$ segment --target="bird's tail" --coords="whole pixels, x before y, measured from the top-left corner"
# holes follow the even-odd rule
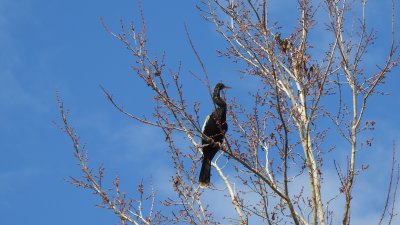
[[[210,177],[211,163],[211,159],[204,157],[203,160],[201,169],[199,177],[199,183],[201,188],[205,188],[209,186],[210,184]]]

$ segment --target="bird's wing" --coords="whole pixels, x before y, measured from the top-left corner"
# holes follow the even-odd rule
[[[208,120],[209,122],[210,116],[209,114],[206,118],[202,127],[202,134],[203,132],[204,134],[205,128],[207,125]]]

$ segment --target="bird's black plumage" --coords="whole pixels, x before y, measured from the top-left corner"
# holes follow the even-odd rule
[[[203,160],[199,178],[200,187],[207,187],[210,183],[210,179],[211,161],[220,148],[220,144],[222,144],[225,134],[228,128],[226,121],[226,117],[227,107],[225,100],[221,96],[221,90],[228,88],[230,88],[221,83],[219,83],[214,87],[213,97],[213,101],[217,107],[206,119],[204,123],[202,131],[205,136],[207,136],[202,138]]]

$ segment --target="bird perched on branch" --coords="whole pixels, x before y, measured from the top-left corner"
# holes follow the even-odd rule
[[[204,188],[210,185],[210,179],[211,161],[220,148],[224,138],[226,132],[228,128],[226,121],[226,117],[227,107],[225,100],[221,96],[221,90],[230,88],[221,83],[219,83],[215,86],[212,98],[214,103],[217,107],[211,114],[206,117],[202,130],[203,135],[202,140],[202,144],[203,158],[202,165],[199,178],[200,187]]]

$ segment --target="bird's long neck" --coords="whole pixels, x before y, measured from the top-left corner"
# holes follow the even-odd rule
[[[214,91],[213,96],[213,100],[216,105],[222,108],[226,108],[226,103],[224,99],[223,98],[222,99],[220,95],[221,89],[217,89],[215,90]]]

